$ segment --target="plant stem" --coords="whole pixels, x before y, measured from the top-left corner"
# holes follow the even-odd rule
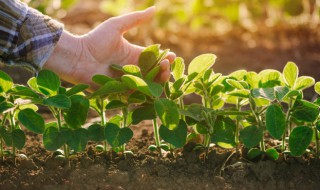
[[[100,100],[100,102],[101,100],[100,105],[101,103],[100,110],[101,126],[105,126],[106,124],[106,118],[104,110],[104,101],[101,97]],[[107,150],[107,143],[105,139],[103,142],[103,149],[105,153]]]
[[[156,119],[153,119],[153,125],[154,133],[154,137],[156,145],[156,146],[158,149],[161,157],[162,153],[160,146],[160,142],[159,131],[157,121]]]
[[[58,125],[58,130],[60,133],[62,125],[61,122],[61,109],[58,109],[57,112],[56,117]],[[63,146],[64,150],[64,155],[67,161],[69,158],[69,152],[68,145],[64,144]]]
[[[127,126],[127,120],[128,112],[127,107],[126,107],[122,109],[123,115],[123,123],[122,128],[128,127]],[[124,155],[125,149],[125,145],[127,144],[123,144],[121,147],[121,150]]]
[[[314,127],[315,136],[316,140],[316,157],[319,158],[319,138],[318,131],[316,127]]]
[[[254,101],[252,97],[250,97],[248,98],[252,100],[250,101],[249,99],[250,105],[250,107],[251,111],[255,118],[258,125],[258,128],[261,129],[262,129],[262,140],[260,142],[260,150],[264,152],[265,151],[264,138],[264,131],[262,122],[260,118],[260,116],[256,111],[253,105]]]
[[[13,112],[10,112],[9,116],[10,118],[10,132],[12,133],[14,129],[15,123],[14,119]],[[14,145],[12,141],[12,152],[14,159],[16,156],[16,150]]]
[[[236,149],[236,153],[239,153],[239,122],[240,124],[238,117],[236,118],[236,122],[235,137]],[[237,100],[236,107],[237,111],[241,111],[240,102],[238,98]]]
[[[181,97],[177,100],[179,100],[179,106],[181,110],[184,110],[184,104],[183,97]],[[185,116],[184,115],[180,115],[180,119],[184,120],[185,122]]]
[[[285,149],[285,144],[286,132],[288,129],[288,135],[290,135],[292,128],[291,130],[290,114],[292,106],[292,100],[290,97],[290,103],[289,101],[288,109],[286,115],[285,128],[284,132],[285,131],[282,138],[282,152],[284,152],[286,148]]]

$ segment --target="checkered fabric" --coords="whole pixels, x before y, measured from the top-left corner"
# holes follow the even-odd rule
[[[25,67],[35,72],[39,71],[50,56],[63,31],[63,25],[47,16],[34,9],[30,8],[25,4],[17,0],[0,0],[0,61],[8,65],[21,66]]]

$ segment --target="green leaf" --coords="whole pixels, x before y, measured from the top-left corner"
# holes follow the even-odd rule
[[[264,88],[271,88],[277,86],[281,84],[280,78],[281,74],[280,72],[272,69],[266,69],[268,70],[264,70],[259,73],[260,78],[259,87]]]
[[[37,83],[37,78],[33,77],[29,79],[27,83],[30,88],[35,91],[42,94],[42,93],[39,89]]]
[[[250,91],[245,89],[241,89],[243,90],[235,90],[229,93],[228,94],[228,95],[240,97],[244,98],[248,98],[250,94]]]
[[[22,110],[21,110],[18,115],[18,118],[21,123],[29,130],[35,133],[42,134],[44,131],[45,127],[45,123],[43,118],[37,113],[33,110],[29,108],[26,109]]]
[[[315,79],[311,77],[306,76],[302,76],[298,78],[294,87],[294,90],[303,90],[312,86],[315,84]]]
[[[272,148],[270,148],[266,150],[266,154],[270,159],[274,160],[278,160],[279,156],[279,154],[276,149]]]
[[[57,127],[53,126],[50,126],[46,128],[43,134],[43,142],[45,149],[50,151],[54,151],[58,149],[66,143],[62,135],[59,131]]]
[[[128,103],[131,104],[135,104],[144,103],[146,100],[146,96],[140,92],[139,91],[135,91],[135,92],[129,95],[128,99]]]
[[[37,79],[37,84],[39,89],[43,94],[52,96],[57,94],[61,83],[59,78],[58,75],[53,72],[49,70],[41,70],[38,75],[36,81]]]
[[[77,129],[75,128],[80,128],[85,122],[86,121],[89,109],[89,100],[84,97],[80,95],[75,95],[70,97],[71,103],[71,105],[70,109],[66,110],[64,113],[64,118],[66,123],[72,128]]]
[[[290,91],[290,89],[288,87],[278,86],[274,88],[275,92],[276,99],[280,101],[282,101]]]
[[[13,146],[20,150],[23,148],[26,142],[26,136],[24,132],[20,129],[14,129],[12,132],[12,138]]]
[[[201,54],[203,55],[198,56],[192,60],[188,67],[188,75],[189,75],[193,73],[197,73],[198,75],[202,74],[212,67],[215,62],[216,59],[216,55],[212,54]]]
[[[224,89],[224,86],[220,84],[217,85],[211,88],[210,95],[212,96],[216,95]]]
[[[118,147],[124,144],[130,140],[133,136],[133,131],[129,128],[128,127],[122,128],[114,124],[110,123],[108,123],[105,128],[105,132],[104,133],[105,137],[108,142],[113,148]]]
[[[0,93],[2,92],[6,92],[11,89],[13,85],[13,81],[11,77],[7,74],[4,72],[0,70]]]
[[[156,66],[148,72],[145,77],[145,79],[150,81],[154,81],[160,71],[161,67],[160,66]]]
[[[155,82],[151,81],[146,81],[147,84],[152,95],[152,96],[156,97],[160,97],[162,95],[163,91],[163,87],[159,84]]]
[[[96,75],[95,74],[92,78],[92,81],[100,85],[103,85],[108,82],[113,81],[115,80],[109,77],[104,75],[98,75],[100,74]]]
[[[15,86],[11,89],[9,91],[10,94],[19,96],[21,98],[31,98],[31,99],[35,98],[35,99],[39,98],[39,95],[35,92],[29,88],[25,86],[20,85],[16,85],[18,86]]]
[[[108,110],[119,109],[126,107],[126,104],[125,104],[119,100],[114,100],[110,101],[106,106],[107,111]]]
[[[43,100],[43,104],[47,106],[49,106],[62,109],[69,109],[71,106],[71,101],[66,95],[62,94],[57,94],[59,95],[52,96],[48,98]]]
[[[245,76],[246,78],[247,71],[245,70],[238,70],[236,71],[235,71],[229,74],[228,76],[237,80],[240,81],[244,80]]]
[[[218,117],[216,121],[214,126],[215,128],[213,133],[211,136],[211,141],[219,146],[223,148],[233,148],[235,145],[235,133],[236,125],[234,121],[228,117]]]
[[[254,98],[258,98],[260,97],[265,98],[272,101],[275,100],[276,97],[275,96],[274,88],[256,88],[251,90],[251,93]]]
[[[233,79],[227,79],[226,82],[230,85],[237,89],[241,90],[245,88],[241,85],[241,83]]]
[[[311,142],[313,134],[313,133],[312,129],[306,126],[301,126],[294,128],[291,133],[289,139],[289,147],[292,155],[295,156],[301,156],[305,151]]]
[[[130,89],[137,90],[141,92],[146,95],[151,96],[152,96],[149,88],[147,83],[142,79],[138,77],[131,75],[123,75],[121,78],[121,79]]]
[[[0,113],[2,113],[8,110],[9,109],[14,107],[14,104],[13,104],[9,102],[1,102],[0,105]]]
[[[285,131],[286,123],[286,119],[282,109],[280,105],[276,104],[275,104],[268,106],[268,107],[266,111],[266,128],[271,136],[275,138],[276,139],[280,139]]]
[[[12,133],[11,133],[8,131],[2,126],[0,126],[0,136],[4,141],[6,145],[6,146],[11,147],[12,145]]]
[[[78,84],[74,86],[66,91],[65,95],[67,96],[71,96],[83,91],[87,89],[88,87],[89,89],[89,85],[85,84]]]
[[[86,129],[82,128],[77,128],[79,129],[72,130],[72,135],[70,139],[67,143],[70,147],[72,149],[77,152],[80,152],[85,150],[87,144],[88,138],[88,131]]]
[[[184,61],[181,57],[177,57],[174,61],[172,65],[171,64],[172,74],[175,80],[177,80],[183,77],[185,69],[185,66]]]
[[[296,100],[294,106],[293,105],[293,110],[291,116],[299,120],[307,122],[314,122],[317,118],[319,115],[319,107],[316,105],[310,102],[303,100]]]
[[[261,129],[260,129],[256,126],[248,126],[240,131],[240,141],[242,141],[244,145],[248,148],[252,148],[259,144],[259,143],[262,139],[263,133]]]
[[[98,124],[93,124],[88,127],[88,140],[91,140],[96,142],[103,141],[105,139],[104,134],[104,128],[106,128]]]
[[[317,82],[314,87],[315,92],[320,95],[320,82]]]
[[[292,62],[288,62],[284,68],[283,71],[283,75],[285,83],[291,88],[293,88],[298,77],[299,70],[296,64]]]
[[[180,91],[183,86],[184,82],[185,82],[185,78],[181,78],[177,80],[173,83],[172,87],[174,92],[176,92]]]
[[[179,123],[179,113],[178,108],[175,102],[167,99],[156,99],[155,102],[154,106],[157,114],[162,122],[163,125],[167,127],[171,130],[175,129]]]
[[[248,151],[247,155],[248,159],[252,160],[262,155],[262,152],[257,148],[252,148]]]
[[[160,126],[159,133],[161,138],[165,141],[171,144],[177,148],[180,148],[184,146],[186,142],[187,134],[187,124],[182,120],[180,120],[178,125],[175,129],[171,130],[166,127],[163,125]]]
[[[143,75],[144,75],[150,70],[154,67],[157,62],[159,56],[160,46],[159,44],[157,44],[149,46],[142,51],[140,55],[138,65],[140,68]]]
[[[260,87],[259,86],[260,76],[255,72],[247,72],[247,74],[245,78],[245,81],[250,85],[251,89],[256,88]]]
[[[143,104],[142,107],[140,107],[134,110],[132,116],[132,124],[136,125],[137,124],[144,120],[151,120],[156,118],[156,116],[155,109],[153,104]]]
[[[123,83],[119,81],[111,81],[107,82],[97,90],[91,95],[91,98],[99,96],[105,96],[114,93],[122,93],[128,91],[128,90],[127,86]]]
[[[126,65],[122,67],[122,71],[126,74],[127,74],[135,76],[142,78],[142,75],[139,67],[135,65]]]

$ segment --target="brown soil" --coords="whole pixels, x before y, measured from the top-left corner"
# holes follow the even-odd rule
[[[264,159],[256,162],[251,162],[235,154],[231,155],[233,150],[225,151],[218,148],[214,148],[210,151],[206,160],[204,160],[204,154],[200,151],[191,151],[195,144],[190,143],[176,153],[174,157],[169,154],[161,158],[155,153],[149,152],[147,148],[150,144],[154,143],[152,134],[146,129],[138,130],[136,126],[136,134],[140,133],[137,137],[129,142],[126,149],[134,151],[134,155],[129,155],[125,158],[121,155],[113,153],[99,153],[93,151],[94,144],[90,143],[86,152],[77,155],[70,160],[70,166],[67,162],[53,158],[53,154],[47,151],[42,147],[40,135],[28,134],[28,141],[26,147],[19,153],[25,153],[28,158],[16,158],[16,166],[11,158],[6,158],[0,162],[0,189],[7,190],[21,189],[26,190],[33,189],[49,190],[82,189],[86,190],[113,189],[190,189],[310,189],[319,189],[320,185],[320,160],[311,158],[293,158],[281,159],[278,161],[272,161]],[[225,163],[228,157],[231,158]]]
[[[97,153],[93,151],[94,144],[89,144],[87,151],[71,159],[70,166],[64,161],[54,159],[52,153],[45,150],[42,145],[41,135],[28,134],[27,146],[20,152],[27,155],[27,159],[17,158],[15,165],[13,160],[7,158],[0,162],[0,190],[19,189],[63,190],[76,189],[92,190],[107,189],[204,189],[320,189],[320,160],[310,157],[281,159],[277,162],[264,159],[255,162],[251,162],[234,154],[225,166],[224,170],[220,170],[222,166],[233,150],[226,151],[213,147],[205,162],[201,152],[191,151],[193,144],[191,143],[176,153],[175,158],[169,155],[159,159],[158,154],[149,152],[147,148],[153,141],[152,130],[149,125],[134,126],[135,138],[129,142],[127,148],[134,152],[134,156],[128,156],[125,160],[121,155]],[[319,70],[320,56],[319,29],[302,26],[298,27],[286,26],[280,26],[272,28],[261,28],[256,32],[249,32],[239,29],[227,34],[220,36],[204,32],[193,34],[181,31],[177,32],[171,32],[159,30],[153,31],[142,26],[140,32],[146,29],[144,33],[130,33],[126,36],[131,42],[141,45],[149,45],[153,43],[161,43],[163,48],[169,48],[185,59],[187,63],[196,56],[202,53],[215,53],[218,57],[217,63],[213,66],[215,71],[227,74],[238,69],[245,69],[257,71],[269,68],[281,70],[287,61],[293,61],[297,63],[300,69],[300,75],[308,75],[320,80]],[[89,4],[71,11],[63,21],[67,29],[78,34],[83,34],[104,20],[108,18],[107,14],[100,13],[94,5],[96,1],[83,1]],[[25,83],[31,75],[20,68],[4,68],[18,83]],[[312,90],[307,92],[307,98],[311,99],[314,94]]]

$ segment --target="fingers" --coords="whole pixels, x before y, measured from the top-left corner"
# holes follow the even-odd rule
[[[166,59],[168,59],[170,63],[173,63],[176,57],[176,54],[172,52],[170,52],[166,55]]]
[[[171,75],[170,70],[170,61],[168,59],[164,59],[164,60],[160,62],[160,71],[158,75],[156,80],[161,83],[164,82],[168,81]]]
[[[119,27],[120,32],[124,33],[125,32],[128,30],[141,24],[141,23],[149,21],[153,16],[155,11],[155,7],[154,6],[142,11],[138,11],[134,12],[114,18],[114,19],[116,23]]]

